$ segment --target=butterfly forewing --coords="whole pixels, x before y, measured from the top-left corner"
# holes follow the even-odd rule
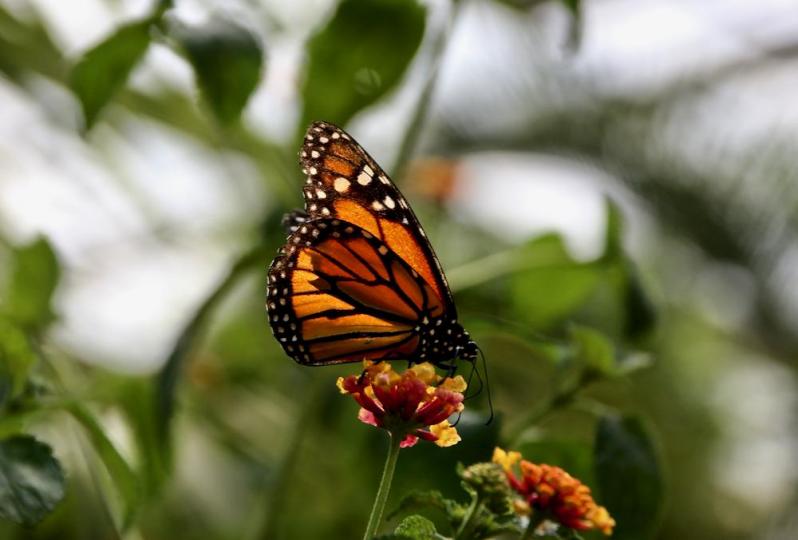
[[[306,212],[311,219],[335,217],[359,226],[384,242],[426,280],[450,312],[455,313],[454,303],[443,272],[424,231],[406,200],[388,176],[357,142],[340,128],[324,122],[316,122],[310,126],[306,134],[300,156],[303,171],[307,176],[304,192]]]

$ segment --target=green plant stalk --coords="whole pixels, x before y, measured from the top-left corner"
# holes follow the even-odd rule
[[[398,434],[391,433],[389,449],[380,483],[378,490],[368,523],[364,536],[364,540],[371,540],[375,535],[381,523],[389,493],[400,449],[400,445],[403,438]]]
[[[478,515],[482,505],[477,494],[475,495],[468,509],[460,526],[454,536],[454,540],[458,540],[468,538],[465,534],[470,531],[473,522],[477,515]]]

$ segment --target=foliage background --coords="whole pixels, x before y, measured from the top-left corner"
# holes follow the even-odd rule
[[[484,428],[485,394],[472,401],[460,425],[464,443],[448,451],[421,445],[402,454],[393,497],[413,488],[434,487],[458,497],[454,463],[487,459],[493,446],[522,431],[520,446],[531,458],[560,463],[595,487],[609,472],[593,463],[598,417],[618,410],[639,417],[661,462],[640,489],[654,489],[642,523],[620,520],[618,538],[788,539],[798,530],[798,422],[796,258],[798,254],[795,75],[798,13],[792,2],[581,1],[329,1],[179,0],[157,4],[136,0],[1,0],[0,10],[0,277],[1,435],[31,433],[51,447],[67,476],[65,499],[35,528],[0,522],[2,538],[351,538],[360,536],[378,479],[385,442],[381,434],[354,421],[354,405],[336,394],[335,377],[357,368],[304,369],[284,357],[268,331],[263,309],[265,269],[283,238],[279,216],[301,203],[296,141],[311,118],[345,125],[393,175],[420,214],[453,285],[461,314],[488,357],[498,422]],[[584,390],[569,361],[576,359],[600,374]],[[578,384],[577,398],[549,409],[552,394]]]

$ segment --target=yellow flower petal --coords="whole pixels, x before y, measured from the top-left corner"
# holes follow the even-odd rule
[[[508,452],[498,447],[496,447],[493,454],[492,461],[498,464],[506,471],[510,471],[515,464],[520,461],[522,456],[519,452],[513,451]]]
[[[455,392],[461,393],[465,391],[467,387],[467,383],[463,377],[458,375],[453,378],[446,378],[438,387]]]
[[[445,420],[439,424],[430,426],[430,432],[434,434],[438,439],[434,443],[440,447],[447,447],[452,446],[460,442],[461,438],[457,432],[456,428],[452,427],[447,420]]]
[[[345,390],[343,385],[344,381],[344,377],[338,377],[336,384],[341,394],[348,394],[349,392]]]
[[[411,371],[423,382],[428,385],[436,383],[440,378],[437,374],[433,365],[428,362],[422,362],[424,363],[417,364],[411,367],[409,371]]]

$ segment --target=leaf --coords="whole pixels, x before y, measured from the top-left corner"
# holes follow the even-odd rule
[[[566,249],[562,239],[559,235],[549,234],[537,238],[528,243],[518,257],[518,268],[526,268],[513,275],[511,282],[511,301],[518,317],[537,329],[546,328],[572,313],[584,303],[595,289],[601,277],[601,266],[589,263],[578,263],[571,258]]]
[[[73,68],[70,79],[70,85],[80,101],[84,112],[86,130],[93,125],[99,113],[125,83],[131,71],[144,55],[150,43],[150,29],[152,18],[147,19],[122,26],[116,32],[88,51],[83,56]]]
[[[402,498],[397,509],[390,513],[387,517],[390,519],[403,512],[409,511],[428,510],[432,509],[440,512],[447,517],[449,524],[457,524],[461,522],[465,515],[466,511],[466,506],[449,499],[444,498],[442,494],[438,491],[413,491]]]
[[[127,528],[131,524],[136,511],[139,505],[141,493],[141,487],[138,477],[107,436],[93,415],[84,407],[77,403],[69,403],[66,408],[70,413],[82,426],[88,434],[93,447],[102,461],[124,502],[123,528]]]
[[[664,492],[663,483],[658,459],[652,441],[638,418],[607,416],[600,419],[595,442],[595,461],[597,485],[600,496],[599,504],[606,506],[617,525],[613,536],[614,540],[642,540],[653,538],[658,527]]]
[[[433,523],[427,519],[419,515],[406,516],[397,527],[395,531],[395,535],[401,538],[405,538],[415,540],[434,540],[439,537]]]
[[[0,317],[0,406],[4,403],[6,399],[13,399],[21,395],[25,388],[30,368],[34,365],[36,358],[31,348],[27,337],[23,331],[4,317]]]
[[[12,256],[10,278],[7,288],[4,310],[13,320],[26,327],[37,328],[43,327],[53,319],[51,308],[51,297],[58,283],[60,272],[58,261],[48,241],[41,237],[28,244],[15,248]]]
[[[414,0],[342,0],[330,22],[308,42],[308,68],[302,87],[303,102],[302,129],[312,121],[322,119],[343,125],[358,111],[373,103],[383,96],[397,84],[416,52],[423,37],[427,10]]]
[[[11,437],[0,441],[0,518],[8,519],[14,522],[30,526],[36,524],[52,511],[64,496],[64,476],[60,465],[53,455],[50,447],[29,435]]]
[[[576,325],[571,325],[569,334],[577,362],[591,372],[604,376],[614,376],[618,371],[615,347],[610,339],[599,331],[587,327]]]
[[[244,27],[228,20],[218,18],[199,26],[189,26],[176,22],[169,25],[169,32],[180,44],[195,73],[196,81],[204,100],[221,123],[226,125],[238,120],[252,93],[260,81],[264,58],[262,45],[255,35]]]

